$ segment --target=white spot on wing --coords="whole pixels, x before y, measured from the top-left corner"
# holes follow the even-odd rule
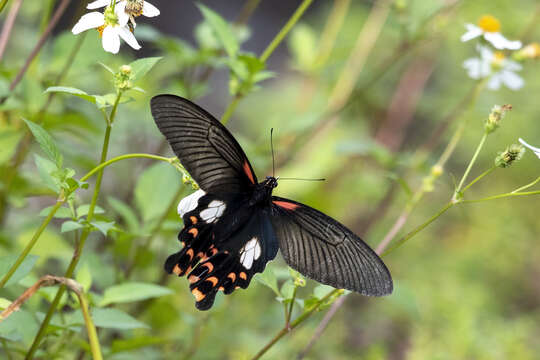
[[[197,190],[197,191],[182,199],[178,205],[177,210],[180,217],[182,217],[188,212],[193,210],[197,207],[198,203],[198,201],[201,197],[205,195],[205,192],[202,190]]]
[[[207,208],[200,212],[200,215],[201,219],[202,219],[208,223],[212,223],[218,220],[222,215],[226,208],[226,207],[225,203],[219,200],[213,200],[213,201],[209,203],[208,208]]]
[[[240,251],[241,256],[240,257],[240,261],[243,266],[247,269],[251,269],[253,262],[259,258],[261,254],[261,248],[257,238],[253,237],[252,239],[245,244]]]

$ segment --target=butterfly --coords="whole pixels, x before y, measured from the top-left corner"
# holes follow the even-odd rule
[[[268,261],[274,259],[279,249],[288,265],[302,274],[321,283],[371,296],[383,296],[391,293],[393,289],[392,278],[386,266],[373,250],[348,228],[321,212],[298,202],[272,195],[273,189],[278,186],[277,178],[270,176],[259,182],[245,153],[227,128],[201,107],[182,97],[164,94],[151,98],[151,111],[158,128],[165,137],[181,163],[201,188],[180,201],[177,211],[184,221],[184,227],[177,236],[182,246],[180,251],[168,257],[164,266],[166,271],[181,276],[186,275],[199,310],[211,309],[218,291],[228,294],[239,288],[247,289],[254,274],[263,272]]]

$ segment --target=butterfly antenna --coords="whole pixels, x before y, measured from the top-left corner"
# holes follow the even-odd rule
[[[310,181],[326,181],[326,179],[324,178],[308,179],[310,178],[281,178],[281,177],[278,179],[283,180],[293,180]]]
[[[273,170],[272,177],[275,177],[275,160],[274,156],[273,139],[273,128],[271,128],[271,146],[272,160],[272,164]]]

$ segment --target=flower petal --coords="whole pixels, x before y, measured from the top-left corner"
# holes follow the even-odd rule
[[[536,155],[540,158],[540,148],[535,147],[530,145],[521,138],[519,138],[519,142],[523,145],[531,150]]]
[[[98,12],[91,12],[82,16],[72,29],[72,34],[78,34],[89,29],[96,28],[103,25],[105,21],[103,13]]]
[[[471,24],[466,24],[465,27],[467,28],[467,32],[461,36],[461,42],[465,42],[480,36],[483,32],[483,30],[479,27],[475,25]]]
[[[120,40],[119,35],[117,31],[118,27],[108,26],[104,29],[102,36],[102,45],[105,51],[110,52],[114,54],[118,53],[120,46]]]
[[[87,9],[95,9],[107,6],[110,4],[110,0],[97,0],[92,2],[87,5]]]
[[[524,80],[520,76],[515,73],[511,71],[503,70],[500,74],[500,78],[503,84],[507,87],[512,90],[517,90],[521,89],[524,85]]]
[[[473,79],[479,79],[481,76],[481,60],[477,58],[471,58],[464,61],[463,66],[467,71],[469,77]]]
[[[118,20],[119,26],[123,27],[128,23],[129,19],[129,15],[125,12],[126,2],[125,0],[121,0],[115,7],[115,12],[118,17]]]
[[[132,47],[133,49],[138,50],[141,48],[132,32],[126,27],[117,27],[118,29],[118,33],[126,43]]]
[[[507,39],[500,33],[496,32],[491,32],[493,33],[486,33],[484,34],[484,38],[489,42],[496,48],[500,50],[508,49],[512,50],[516,50],[521,48],[522,45],[520,41],[511,41]]]
[[[158,8],[146,1],[144,1],[143,6],[143,10],[142,15],[148,17],[154,17],[160,15],[160,11]]]
[[[503,66],[504,70],[513,71],[519,71],[523,69],[522,65],[512,60],[505,59],[503,63]]]
[[[487,88],[491,90],[499,90],[501,85],[501,74],[499,73],[495,73],[489,80],[487,84]]]

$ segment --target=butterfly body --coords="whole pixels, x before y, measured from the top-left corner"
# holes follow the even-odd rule
[[[268,261],[274,259],[279,249],[288,264],[303,274],[318,281],[335,287],[348,289],[367,295],[381,296],[391,293],[393,286],[391,276],[383,262],[361,239],[340,223],[320,212],[301,203],[271,195],[277,185],[277,178],[270,176],[260,183],[240,145],[223,125],[203,109],[187,100],[173,95],[160,95],[153,98],[151,104],[152,113],[160,131],[164,134],[182,164],[199,185],[200,189],[180,202],[178,211],[184,222],[184,227],[178,237],[183,249],[167,258],[165,265],[165,271],[181,276],[187,275],[198,309],[207,310],[212,306],[216,295],[219,291],[229,294],[238,288],[247,288],[254,274],[263,271]]]

